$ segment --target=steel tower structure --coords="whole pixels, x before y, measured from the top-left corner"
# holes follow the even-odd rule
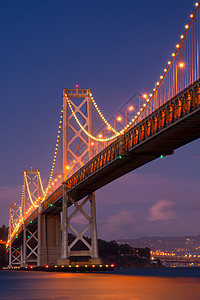
[[[91,261],[99,261],[97,238],[96,213],[95,198],[95,193],[90,194],[79,204],[70,196],[68,195],[67,186],[65,182],[70,174],[71,175],[93,157],[93,149],[90,137],[86,136],[82,130],[82,129],[75,127],[73,115],[71,111],[69,110],[67,100],[68,100],[73,108],[74,112],[82,118],[82,124],[89,134],[93,134],[92,112],[91,89],[79,89],[78,85],[76,85],[76,89],[64,89],[63,92],[63,177],[64,181],[63,186],[62,209],[62,237],[61,256],[61,260],[66,261],[66,263],[70,263],[69,258],[73,256],[84,256],[91,257]],[[78,212],[86,221],[87,225],[79,233],[72,224],[73,219],[77,214]],[[76,244],[81,241],[87,250],[73,250]],[[69,228],[75,236],[74,240],[70,245],[68,241],[68,234]],[[85,240],[84,235],[89,229],[91,233],[91,243]],[[82,208],[86,203],[89,203],[90,209],[90,215]],[[74,207],[74,210],[70,213],[67,211],[70,206]],[[72,147],[74,142],[74,148]]]

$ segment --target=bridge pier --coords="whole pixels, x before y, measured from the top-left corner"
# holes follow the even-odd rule
[[[48,265],[52,265],[52,266],[57,264],[57,260],[60,258],[61,254],[61,230],[60,232],[61,225],[60,218],[60,214],[43,214],[41,217],[41,239],[40,254],[39,261],[41,266]]]
[[[61,255],[61,259],[58,260],[58,265],[68,265],[72,264],[76,260],[80,262],[84,258],[86,259],[81,263],[97,264],[101,264],[101,261],[99,257],[98,251],[97,232],[96,219],[96,215],[95,194],[93,193],[89,195],[79,204],[72,199],[67,193],[66,183],[63,183],[63,189],[62,212],[63,212],[62,219],[62,234]],[[71,222],[72,218],[79,212],[86,219],[88,224],[85,227],[80,233],[72,226]],[[75,237],[75,239],[69,244],[68,237],[68,230],[70,229]],[[90,215],[87,214],[83,208],[83,206],[88,202],[90,206]],[[84,235],[90,228],[91,234],[91,238],[86,240]],[[68,216],[68,206],[74,206],[73,212]],[[81,250],[76,250],[77,243],[79,243],[78,249],[80,247],[80,241],[85,249]]]

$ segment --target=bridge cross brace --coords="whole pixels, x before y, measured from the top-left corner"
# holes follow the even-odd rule
[[[27,247],[30,251],[28,255],[27,256],[27,263],[30,262],[37,262],[38,255],[37,251],[38,247],[38,229],[37,229],[33,232],[31,232],[31,231],[27,229],[27,232],[29,235],[27,239],[26,244]],[[34,246],[31,246],[31,241],[33,242],[34,240]],[[35,258],[31,259],[31,257],[32,256]]]
[[[62,222],[62,237],[61,256],[61,260],[58,261],[58,264],[70,264],[70,258],[74,256],[85,257],[90,257],[90,262],[96,263],[100,263],[98,251],[97,235],[96,220],[95,197],[94,193],[90,194],[79,204],[70,196],[69,196],[67,192],[67,188],[65,183],[63,183],[63,201],[62,206],[63,211]],[[79,211],[82,215],[87,221],[88,224],[85,227],[80,233],[71,224],[72,219]],[[82,241],[82,242],[87,248],[87,250],[71,250],[76,245],[78,241]],[[68,238],[68,228],[72,231],[75,236],[74,241],[69,245]],[[91,244],[85,240],[84,235],[89,228],[91,231]],[[87,214],[83,208],[86,203],[90,203],[90,215]],[[72,205],[76,208],[72,212],[68,217],[68,207]]]
[[[21,265],[22,257],[22,250],[20,246],[20,248],[16,248],[12,246],[10,250],[11,254],[11,258],[9,264],[10,266],[17,265]]]

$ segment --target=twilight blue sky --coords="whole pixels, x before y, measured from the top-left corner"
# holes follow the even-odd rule
[[[131,94],[137,91],[151,93],[155,83],[159,78],[178,42],[190,15],[194,8],[194,2],[189,0],[148,1],[130,0],[79,0],[75,1],[63,0],[0,0],[0,93],[1,109],[0,128],[1,150],[0,195],[0,224],[8,224],[8,206],[14,202],[20,203],[21,189],[23,182],[23,170],[32,166],[40,169],[42,178],[47,178],[50,172],[55,145],[60,112],[62,103],[62,88],[73,88],[77,82],[81,88],[91,88],[98,104],[105,116],[109,119]],[[200,142],[196,141],[176,151],[174,155],[153,162],[123,177],[96,192],[97,200],[98,236],[102,238],[110,239],[138,237],[143,235],[175,235],[198,234],[200,226],[199,172],[200,156],[199,152]]]

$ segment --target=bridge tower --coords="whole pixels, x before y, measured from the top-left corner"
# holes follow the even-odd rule
[[[72,175],[75,171],[81,167],[89,160],[93,157],[94,152],[92,141],[76,123],[73,113],[74,112],[84,128],[89,134],[93,135],[92,110],[91,89],[79,89],[77,84],[75,89],[64,89],[63,92],[63,181],[62,223],[62,230],[61,263],[70,263],[70,258],[83,256],[84,257],[90,257],[90,261],[93,263],[100,263],[99,259],[97,239],[96,215],[95,198],[95,193],[90,194],[78,204],[68,194],[66,182],[67,178]],[[86,226],[79,233],[72,224],[73,218],[80,214],[85,220]],[[68,241],[68,232],[70,229],[75,238],[71,244]],[[81,242],[85,249],[76,251],[76,245]],[[91,237],[90,241],[85,239],[84,235],[89,229]],[[89,203],[90,213],[86,212],[83,206]],[[69,213],[69,206],[72,211],[73,212]],[[71,110],[69,107],[69,102],[71,106]]]
[[[41,219],[40,206],[41,198],[44,192],[40,176],[40,171],[37,169],[33,171],[32,166],[30,170],[26,169],[24,171],[24,186],[23,209],[23,217],[24,221],[23,228],[23,256],[22,265],[25,266],[29,263],[30,264],[35,264],[40,265],[40,255],[39,255],[41,243]],[[32,207],[38,208],[38,220],[37,224],[32,224],[32,220],[30,223],[27,220],[29,216]]]
[[[11,242],[11,236],[18,223],[20,222],[20,219],[22,219],[22,209],[20,205],[18,205],[15,203],[14,205],[10,205],[9,216],[9,240],[10,242],[8,246],[9,246],[9,266],[16,265],[21,265],[22,259],[22,246],[17,245],[17,243],[13,244]]]

